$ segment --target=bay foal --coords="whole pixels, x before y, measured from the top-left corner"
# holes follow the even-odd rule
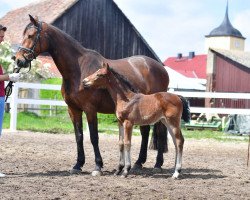
[[[116,176],[123,171],[122,176],[126,177],[131,167],[131,158],[130,154],[132,131],[134,125],[146,125],[153,124],[161,120],[166,127],[167,127],[172,137],[176,149],[175,170],[172,178],[178,178],[182,164],[182,156],[184,140],[180,127],[181,123],[181,116],[185,121],[189,121],[190,115],[189,108],[186,100],[182,97],[166,92],[161,92],[149,95],[145,95],[137,92],[129,82],[122,76],[116,72],[107,64],[103,64],[103,66],[93,74],[83,80],[83,85],[84,89],[91,88],[106,88],[110,94],[116,106],[116,114],[119,124],[119,128],[124,129],[120,132],[119,141],[120,157],[119,164],[115,173]]]

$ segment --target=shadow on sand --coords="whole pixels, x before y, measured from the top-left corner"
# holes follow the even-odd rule
[[[221,174],[223,173],[219,170],[198,168],[184,168],[181,173],[179,179],[218,179],[225,178],[227,177]],[[91,172],[83,171],[77,174],[72,174],[71,175],[69,171],[63,170],[65,171],[52,171],[42,172],[32,173],[8,174],[7,178],[12,178],[17,176],[22,177],[56,177],[73,176],[84,175],[91,176]],[[174,168],[167,169],[163,169],[159,171],[154,171],[154,168],[143,168],[139,170],[132,170],[129,175],[131,177],[142,176],[140,177],[163,178],[171,178],[174,171]],[[114,169],[113,171],[103,171],[103,176],[111,176],[115,173]]]

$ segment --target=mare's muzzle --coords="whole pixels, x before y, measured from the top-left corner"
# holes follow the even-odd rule
[[[16,63],[19,68],[25,68],[29,67],[29,65],[30,61],[28,61],[25,59],[16,59]]]

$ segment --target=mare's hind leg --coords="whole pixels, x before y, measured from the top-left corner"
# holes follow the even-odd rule
[[[116,173],[115,171],[114,175],[119,175],[124,167],[125,165],[124,150],[124,141],[123,143],[124,137],[124,129],[122,125],[122,124],[119,123],[118,126],[119,124],[119,155],[120,153],[119,159],[119,163],[116,169]]]
[[[92,176],[98,176],[102,175],[103,160],[102,159],[99,148],[99,141],[98,130],[97,113],[86,113],[89,129],[90,135],[90,139],[94,149],[95,159],[95,164],[96,164],[95,168],[92,173]]]
[[[154,172],[160,172],[164,161],[163,153],[167,151],[168,150],[167,141],[167,127],[161,122],[159,122],[155,124],[154,129],[154,134],[157,134],[157,147],[158,151],[157,154],[156,163],[154,167]]]
[[[81,167],[84,165],[85,161],[85,157],[83,145],[83,137],[82,120],[82,112],[68,107],[68,111],[74,127],[76,143],[77,143],[77,161],[73,168],[70,172],[72,174],[80,173],[81,171]]]
[[[146,162],[147,156],[148,141],[149,139],[150,126],[148,125],[146,126],[140,126],[140,130],[142,138],[141,142],[141,146],[139,156],[133,167],[133,170],[141,169],[143,164]]]

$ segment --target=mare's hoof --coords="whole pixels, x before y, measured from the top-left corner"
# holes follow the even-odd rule
[[[102,176],[103,175],[102,171],[93,171],[91,175],[95,177],[96,176]]]
[[[70,170],[70,174],[80,174],[82,171],[78,169],[74,169],[74,168]]]
[[[142,170],[142,165],[134,164],[131,170],[134,171],[138,171]]]
[[[155,167],[154,169],[153,167],[153,173],[161,173],[162,172],[162,168]]]

